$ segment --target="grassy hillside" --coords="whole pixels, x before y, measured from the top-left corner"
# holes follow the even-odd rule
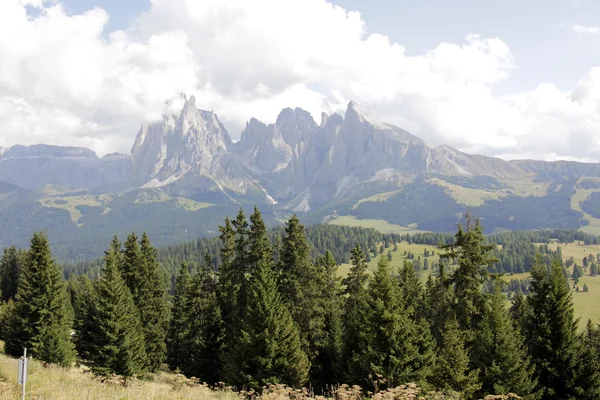
[[[182,376],[168,373],[161,373],[155,376],[153,381],[132,380],[126,388],[118,382],[102,383],[82,368],[76,368],[68,369],[52,366],[44,368],[39,362],[30,360],[27,388],[27,399],[52,400],[133,400],[141,399],[168,400],[204,399],[209,400],[232,400],[240,398],[234,393],[229,391],[214,391],[202,386],[193,384]],[[17,361],[0,353],[0,399],[6,400],[21,399],[21,388],[16,384],[17,378]]]
[[[353,216],[340,216],[329,221],[330,224],[343,226],[367,228],[372,228],[385,234],[392,233],[411,233],[418,232],[414,226],[407,226],[405,227],[400,225],[392,224],[384,220],[366,219],[358,219]]]

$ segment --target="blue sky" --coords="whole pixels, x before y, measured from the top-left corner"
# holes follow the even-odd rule
[[[385,120],[412,132],[431,145],[449,144],[461,150],[512,159],[523,158],[600,161],[600,0],[514,0],[492,1],[468,0],[333,0],[333,4],[324,0],[48,0],[0,0],[0,89],[0,145],[44,143],[90,147],[100,154],[116,151],[128,152],[140,125],[157,119],[165,112],[177,112],[175,100],[167,111],[164,104],[183,93],[196,95],[198,107],[215,110],[235,141],[251,116],[272,123],[283,107],[303,107],[318,119],[322,111],[342,113],[351,99]]]

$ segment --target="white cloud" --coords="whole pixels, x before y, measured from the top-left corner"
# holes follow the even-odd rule
[[[550,159],[600,159],[600,69],[592,69],[572,91],[562,92],[550,84],[543,84],[530,91],[499,99],[493,92],[495,85],[509,78],[515,66],[512,52],[501,39],[470,35],[460,44],[444,43],[422,54],[409,57],[401,45],[380,34],[367,34],[359,12],[348,12],[323,0],[230,0],[152,0],[152,7],[133,21],[129,30],[102,34],[109,15],[97,8],[80,15],[67,15],[60,3],[26,0],[42,9],[38,17],[27,16],[22,0],[2,0],[0,8],[0,145],[40,142],[89,146],[101,153],[128,150],[142,121],[159,116],[165,101],[183,92],[196,95],[198,106],[216,111],[235,139],[246,120],[253,116],[269,123],[283,107],[304,107],[317,118],[321,111],[343,111],[349,99],[434,144],[449,144],[466,150],[511,158],[532,157]]]
[[[570,27],[575,33],[580,34],[600,34],[600,26],[593,26],[579,25],[575,24]]]

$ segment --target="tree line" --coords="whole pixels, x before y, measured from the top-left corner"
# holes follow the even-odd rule
[[[237,388],[259,389],[267,384],[281,383],[294,387],[310,385],[317,392],[340,383],[356,384],[373,391],[414,381],[423,387],[459,394],[464,399],[479,399],[487,395],[515,393],[530,399],[594,399],[600,397],[600,329],[590,321],[584,333],[578,333],[571,293],[561,259],[534,258],[528,296],[517,292],[508,311],[501,280],[487,268],[494,263],[494,244],[486,241],[481,224],[469,218],[458,229],[453,240],[435,250],[442,260],[456,260],[456,265],[450,273],[443,261],[423,285],[409,259],[393,272],[387,257],[380,257],[375,271],[369,272],[363,247],[357,244],[350,252],[350,272],[341,280],[334,254],[328,251],[315,258],[301,221],[295,215],[288,220],[280,240],[273,241],[257,207],[248,220],[241,210],[233,220],[226,218],[220,229],[218,266],[208,252],[197,271],[181,262],[172,299],[167,294],[167,279],[157,262],[157,252],[146,235],[130,234],[122,245],[116,236],[106,250],[100,275],[92,280],[83,275],[66,284],[44,233],[34,233],[28,251],[6,250],[1,265],[2,276],[16,276],[17,290],[8,292],[0,316],[0,334],[8,354],[18,357],[25,346],[36,359],[65,366],[81,362],[99,376],[118,374],[126,377],[158,371],[165,362],[170,369],[212,384],[224,382]]]

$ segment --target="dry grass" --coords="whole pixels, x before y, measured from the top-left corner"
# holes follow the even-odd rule
[[[125,387],[117,381],[106,383],[102,383],[91,375],[81,368],[66,369],[53,366],[44,368],[38,361],[29,361],[29,380],[27,384],[27,399],[48,400],[126,400],[149,399],[156,400],[185,400],[190,399],[225,400],[239,399],[238,395],[229,391],[215,391],[203,386],[195,384],[180,375],[161,373],[155,376],[153,381],[147,381],[133,380]],[[17,378],[17,360],[0,354],[0,399],[7,400],[20,399],[20,387],[16,384]]]

